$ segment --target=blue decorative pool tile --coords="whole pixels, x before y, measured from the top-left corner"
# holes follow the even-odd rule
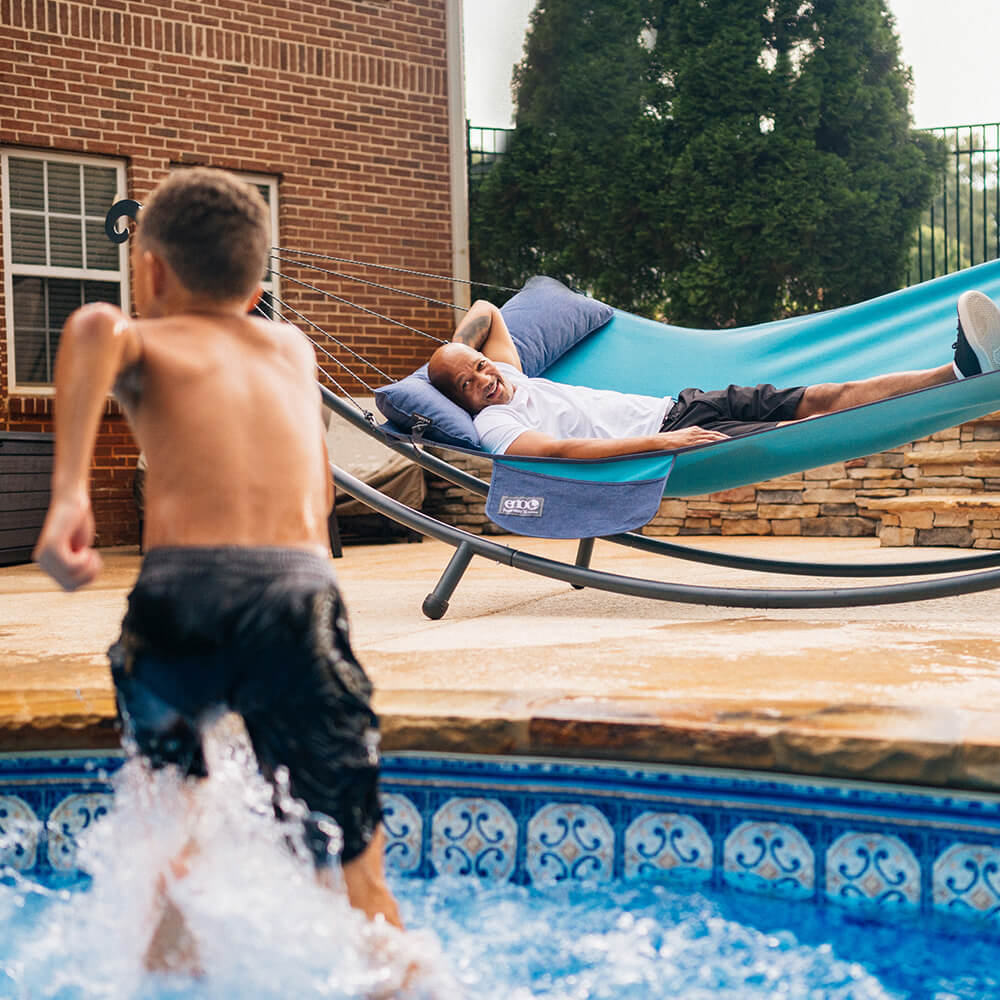
[[[713,869],[713,846],[709,834],[698,820],[689,815],[646,811],[629,824],[624,836],[624,877],[629,879],[664,878],[691,883],[699,883],[711,880]]]
[[[933,902],[936,911],[1000,923],[1000,848],[996,845],[955,843],[936,859],[933,866]]]
[[[54,871],[73,872],[76,868],[77,839],[82,833],[108,813],[112,803],[112,794],[95,792],[67,795],[51,812],[46,823],[47,850],[49,863]]]
[[[1000,796],[816,780],[747,772],[540,759],[398,754],[384,757],[383,774],[387,865],[397,873],[427,877],[446,871],[525,883],[558,878],[657,878],[809,900],[815,906],[849,903],[866,907],[866,918],[892,920],[902,912],[920,913],[923,919],[962,913],[981,935],[1000,936]],[[99,757],[35,754],[22,757],[0,755],[0,864],[44,878],[73,872],[77,836],[108,807],[111,775],[123,763],[121,754]]]
[[[415,874],[419,869],[422,861],[423,845],[423,819],[416,805],[405,795],[390,792],[382,796],[383,813],[383,825],[386,836],[385,859],[387,867],[401,874]]]
[[[615,835],[611,824],[599,808],[576,803],[555,802],[543,807],[534,814],[528,823],[525,866],[529,878],[534,882],[568,879],[611,880],[614,870]]]
[[[807,839],[794,826],[771,822],[750,820],[741,823],[726,836],[724,847],[723,876],[726,883],[738,889],[791,899],[804,899],[813,896],[815,881],[814,853]]]
[[[508,809],[498,799],[454,797],[449,799],[435,812],[432,822],[431,859],[434,869],[438,874],[471,875],[505,881],[509,879],[515,870],[518,838],[518,824]]]
[[[918,908],[921,900],[921,872],[919,863],[913,852],[899,837],[877,832],[847,832],[834,841],[827,850],[826,863],[826,895],[831,901],[848,905],[862,905],[884,908]]]
[[[25,800],[18,796],[6,795],[0,797],[0,866],[8,866],[20,871],[29,871],[35,867],[42,825],[35,813]]]

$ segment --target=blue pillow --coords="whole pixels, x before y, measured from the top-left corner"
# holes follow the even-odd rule
[[[614,310],[606,304],[574,292],[557,280],[546,276],[534,276],[500,310],[516,345],[525,375],[538,376],[575,344],[609,320]],[[419,416],[431,420],[431,425],[423,434],[429,440],[462,447],[481,448],[481,442],[470,415],[433,387],[428,378],[426,365],[399,381],[375,390],[376,406],[386,418],[404,431],[411,431]]]
[[[429,382],[426,363],[415,372],[399,381],[375,390],[375,399],[377,407],[386,418],[404,431],[411,431],[419,417],[427,417],[433,424],[424,432],[427,439],[461,447],[480,448],[480,440],[471,416],[463,409],[445,396]]]
[[[592,332],[609,321],[613,314],[612,306],[572,291],[558,280],[545,276],[533,276],[524,287],[501,307],[501,313],[515,343],[525,374],[532,377],[540,375],[563,354]]]

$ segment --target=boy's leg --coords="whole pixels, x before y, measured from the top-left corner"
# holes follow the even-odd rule
[[[384,832],[380,823],[375,834],[366,848],[356,857],[342,865],[343,876],[350,904],[365,913],[370,920],[382,915],[387,922],[400,929],[404,929],[396,900],[386,882],[384,867]],[[322,884],[333,887],[334,879],[329,867],[319,868],[317,877]]]
[[[145,970],[152,972],[182,972],[197,976],[203,973],[197,940],[192,934],[182,913],[170,895],[165,878],[161,873],[157,881],[155,908],[158,913],[157,921],[143,958]],[[172,870],[175,865],[171,863]]]

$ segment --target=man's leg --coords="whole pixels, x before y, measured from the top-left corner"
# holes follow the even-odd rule
[[[889,374],[855,382],[818,384],[807,388],[796,411],[795,418],[802,419],[869,403],[950,382],[957,378],[977,375],[1000,368],[1000,309],[989,297],[978,291],[971,290],[962,293],[957,302],[958,326],[954,363],[933,369]]]
[[[956,377],[952,365],[948,364],[934,369],[895,373],[852,382],[818,384],[807,387],[795,412],[796,420],[829,413],[954,381]]]

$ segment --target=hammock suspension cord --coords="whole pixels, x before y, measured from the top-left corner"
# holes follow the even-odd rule
[[[285,247],[275,246],[271,249],[280,253],[289,253],[305,257],[312,257],[337,263],[343,263],[379,269],[458,284],[490,288],[506,291],[516,292],[520,289],[500,285],[419,271],[389,265],[379,264],[332,256],[313,252],[295,250]]]
[[[466,307],[387,284],[372,281],[362,277],[331,269],[301,258],[306,258],[373,268],[430,279],[513,292],[518,290],[509,287],[346,258],[274,246],[270,254],[271,260],[310,269],[322,274],[420,300],[429,304],[467,312]],[[272,292],[268,292],[269,303],[256,305],[257,312],[269,319],[267,309],[280,318],[286,319],[282,312],[273,308],[274,304],[291,314],[318,334],[340,348],[361,364],[373,370],[387,383],[393,380],[391,376],[340,339],[332,335]],[[394,325],[439,344],[448,341],[308,282],[272,267],[271,272],[282,280],[287,281],[382,321]],[[304,331],[316,349],[371,393],[376,390],[366,379],[330,351],[310,331]],[[372,423],[374,417],[328,372],[320,364],[317,370]]]

